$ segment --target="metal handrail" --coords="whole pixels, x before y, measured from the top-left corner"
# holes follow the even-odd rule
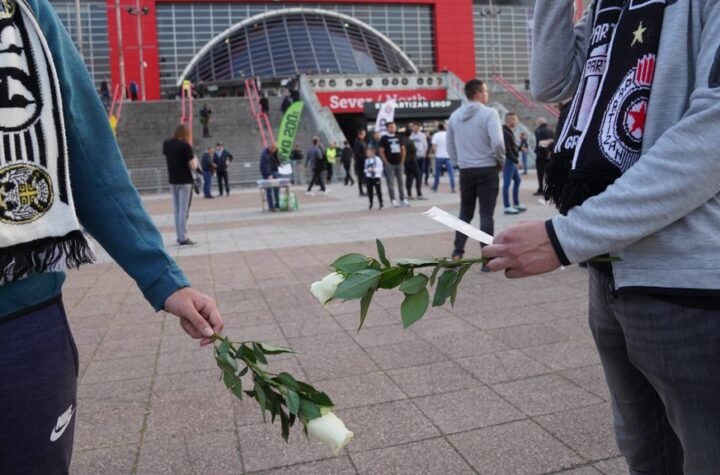
[[[534,108],[540,107],[541,105],[527,97],[526,95],[521,92],[501,75],[497,74],[493,78],[509,93],[527,107]],[[558,108],[551,104],[542,103],[542,107],[554,117],[558,119],[560,112]]]

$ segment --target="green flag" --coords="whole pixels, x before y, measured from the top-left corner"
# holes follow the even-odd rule
[[[300,122],[304,105],[303,101],[297,101],[292,103],[290,107],[286,111],[282,119],[278,133],[278,155],[282,162],[288,161],[292,152],[296,136],[299,129]]]

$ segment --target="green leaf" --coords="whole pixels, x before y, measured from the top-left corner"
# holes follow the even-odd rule
[[[316,393],[306,395],[307,399],[311,401],[319,406],[324,407],[333,407],[334,403],[331,400],[328,395],[322,392],[314,392]]]
[[[267,397],[264,389],[263,384],[258,381],[254,381],[254,389],[255,397],[260,406],[263,411],[263,418],[264,416],[264,411],[266,408],[267,401]]]
[[[283,411],[281,409],[280,414],[282,430],[282,437],[285,441],[287,443],[289,439],[289,435],[290,423],[288,415]]]
[[[428,259],[406,258],[396,259],[395,263],[400,266],[412,267],[427,266],[439,263],[437,259]]]
[[[454,306],[456,301],[457,296],[458,288],[463,278],[468,271],[472,266],[471,264],[463,266],[459,271],[457,278],[454,286],[452,290],[450,298],[451,300],[451,306],[455,307]]]
[[[228,339],[226,338],[225,337],[217,348],[216,351],[218,355],[222,355],[229,354],[231,349],[231,345]]]
[[[381,241],[378,239],[376,239],[376,242],[378,253],[379,258],[383,265],[387,267],[390,267],[391,265],[389,261],[386,256],[386,253],[385,248]]]
[[[310,420],[321,417],[322,414],[318,405],[310,401],[301,398],[300,404],[300,408],[299,412],[301,416],[308,420]]]
[[[220,354],[216,355],[216,361],[218,366],[224,371],[229,371],[233,372],[233,373],[237,371],[237,364],[234,358],[228,353],[223,353],[225,354]]]
[[[269,355],[273,355],[287,353],[295,353],[294,349],[289,348],[270,345],[263,343],[256,343],[260,347],[264,354]]]
[[[453,270],[447,270],[439,277],[437,284],[433,300],[433,306],[442,306],[450,296],[457,280],[458,274]]]
[[[374,295],[375,291],[376,290],[372,289],[361,299],[361,308],[360,321],[358,331],[359,332],[362,327],[367,316],[369,310],[370,304]]]
[[[259,363],[267,365],[269,363],[268,362],[262,350],[257,344],[253,343],[253,351],[257,360]]]
[[[369,290],[377,288],[380,281],[381,272],[374,269],[367,269],[349,275],[338,287],[334,296],[334,300],[349,300],[362,298],[367,294]]]
[[[238,378],[237,380],[237,384],[235,385],[231,388],[231,392],[235,395],[235,397],[241,400],[243,399],[243,395],[242,380]]]
[[[420,292],[425,289],[429,280],[427,276],[423,274],[420,274],[405,281],[400,285],[399,290],[407,295],[410,294],[416,294]]]
[[[403,324],[406,329],[421,318],[427,310],[429,305],[429,294],[427,288],[423,288],[420,292],[413,294],[408,294],[403,302],[401,306],[401,312]]]
[[[252,350],[243,343],[238,349],[236,353],[236,358],[244,359],[253,363],[257,363],[257,360],[254,351]]]
[[[408,269],[401,267],[392,267],[387,269],[382,272],[381,279],[379,287],[385,289],[392,289],[402,284],[406,277],[408,273]]]
[[[300,386],[293,376],[285,372],[283,372],[276,376],[273,380],[282,384],[291,389],[297,391],[302,390]]]
[[[439,265],[435,267],[432,273],[429,281],[431,286],[434,286],[436,281],[437,276],[440,270],[441,270],[441,265],[440,267]]]
[[[249,369],[249,367],[247,366],[241,370],[240,371],[238,374],[239,377],[243,377],[244,376],[248,373]]]
[[[300,398],[297,392],[292,390],[288,390],[287,394],[285,396],[285,401],[287,406],[290,413],[297,415],[299,411],[300,407]]]
[[[351,253],[343,256],[337,259],[330,267],[338,272],[351,273],[370,268],[371,260],[366,256],[356,253]]]

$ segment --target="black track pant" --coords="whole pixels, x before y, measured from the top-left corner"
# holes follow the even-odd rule
[[[78,360],[77,353],[60,297],[21,314],[0,319],[0,432],[0,474],[68,474],[73,446],[77,390]]]
[[[383,200],[381,182],[381,178],[366,178],[365,181],[367,189],[367,193],[369,200],[369,205],[373,207],[374,195],[377,194],[379,205],[383,207]]]

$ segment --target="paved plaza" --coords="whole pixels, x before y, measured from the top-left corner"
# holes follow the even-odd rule
[[[154,313],[133,283],[99,248],[100,263],[69,274],[64,297],[81,360],[73,474],[230,474],[253,473],[302,474],[619,474],[628,473],[613,440],[609,398],[587,323],[587,272],[575,266],[540,277],[514,281],[473,268],[463,281],[455,308],[435,308],[408,330],[403,330],[400,318],[401,295],[396,291],[378,294],[362,331],[358,334],[359,302],[334,303],[323,309],[309,292],[309,285],[328,273],[328,264],[348,251],[375,254],[375,237],[383,240],[390,257],[440,257],[451,253],[453,233],[419,214],[435,204],[456,215],[460,197],[445,188],[408,208],[367,211],[367,200],[358,198],[356,189],[333,184],[328,195],[306,196],[297,188],[301,211],[290,213],[261,213],[258,191],[234,189],[230,198],[195,199],[191,212],[189,236],[199,244],[185,249],[176,246],[169,196],[148,196],[144,202],[164,236],[168,249],[198,288],[215,296],[225,317],[227,335],[236,340],[259,340],[295,348],[299,353],[272,358],[271,371],[287,371],[329,393],[355,439],[339,457],[293,428],[288,446],[281,439],[279,425],[264,424],[255,401],[237,401],[224,388],[210,348],[201,349],[181,331],[175,317]],[[530,209],[523,216],[504,216],[499,202],[495,226],[499,230],[523,219],[545,219],[555,212],[530,195],[536,186],[535,176],[527,175],[521,201]],[[467,257],[479,257],[479,246],[469,241]]]

